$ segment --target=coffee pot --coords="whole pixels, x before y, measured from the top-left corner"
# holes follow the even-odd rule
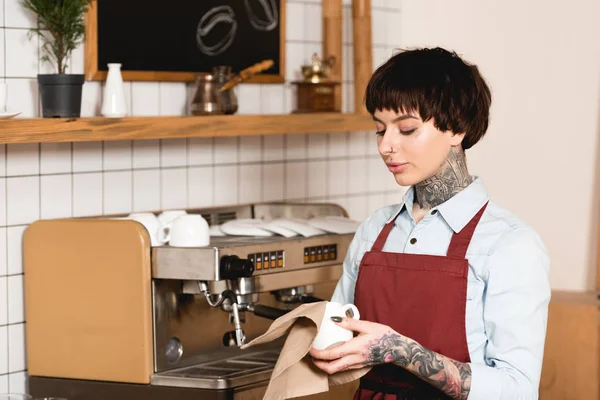
[[[272,60],[265,60],[240,71],[238,75],[231,73],[231,66],[218,66],[214,67],[211,74],[201,75],[196,78],[196,91],[191,106],[191,114],[198,115],[233,114],[237,112],[238,108],[238,100],[232,88],[255,75],[271,68],[274,64]]]
[[[194,115],[204,115],[233,114],[237,112],[238,108],[237,96],[233,90],[227,90],[223,91],[219,90],[233,77],[230,66],[215,66],[210,74],[201,75],[196,78],[196,91],[191,106],[191,113]]]

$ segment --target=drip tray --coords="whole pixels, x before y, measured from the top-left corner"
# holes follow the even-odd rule
[[[229,358],[193,365],[155,374],[151,377],[151,384],[157,386],[168,386],[213,389],[228,389],[268,381],[279,356],[279,349],[275,349]]]

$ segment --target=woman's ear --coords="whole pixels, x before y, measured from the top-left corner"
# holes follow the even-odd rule
[[[449,132],[450,136],[449,139],[451,147],[452,146],[457,146],[461,144],[465,136],[465,133],[457,133]]]

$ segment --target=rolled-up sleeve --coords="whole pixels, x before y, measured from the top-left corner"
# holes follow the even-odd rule
[[[538,235],[531,228],[524,227],[506,232],[489,254],[486,267],[487,275],[487,285],[483,300],[483,315],[487,341],[485,353],[485,363],[471,363],[472,379],[469,400],[525,400],[538,399],[538,391],[541,372],[547,321],[548,306],[550,299],[549,267],[550,263],[547,251]]]

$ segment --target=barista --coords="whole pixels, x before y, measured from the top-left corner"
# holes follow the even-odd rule
[[[333,317],[339,325],[358,333],[353,339],[338,347],[321,351],[311,350],[315,365],[331,374],[343,370],[374,366],[362,380],[354,399],[451,399],[492,400],[537,399],[550,294],[548,253],[540,238],[532,228],[489,199],[482,179],[469,173],[465,153],[483,137],[487,130],[491,100],[490,90],[475,65],[467,63],[455,53],[439,48],[422,48],[398,53],[375,71],[366,90],[366,107],[373,117],[379,154],[399,185],[410,187],[399,204],[390,205],[375,212],[363,222],[357,231],[344,262],[344,270],[333,296],[333,301],[356,304],[363,320]],[[497,163],[511,161],[498,154]]]

